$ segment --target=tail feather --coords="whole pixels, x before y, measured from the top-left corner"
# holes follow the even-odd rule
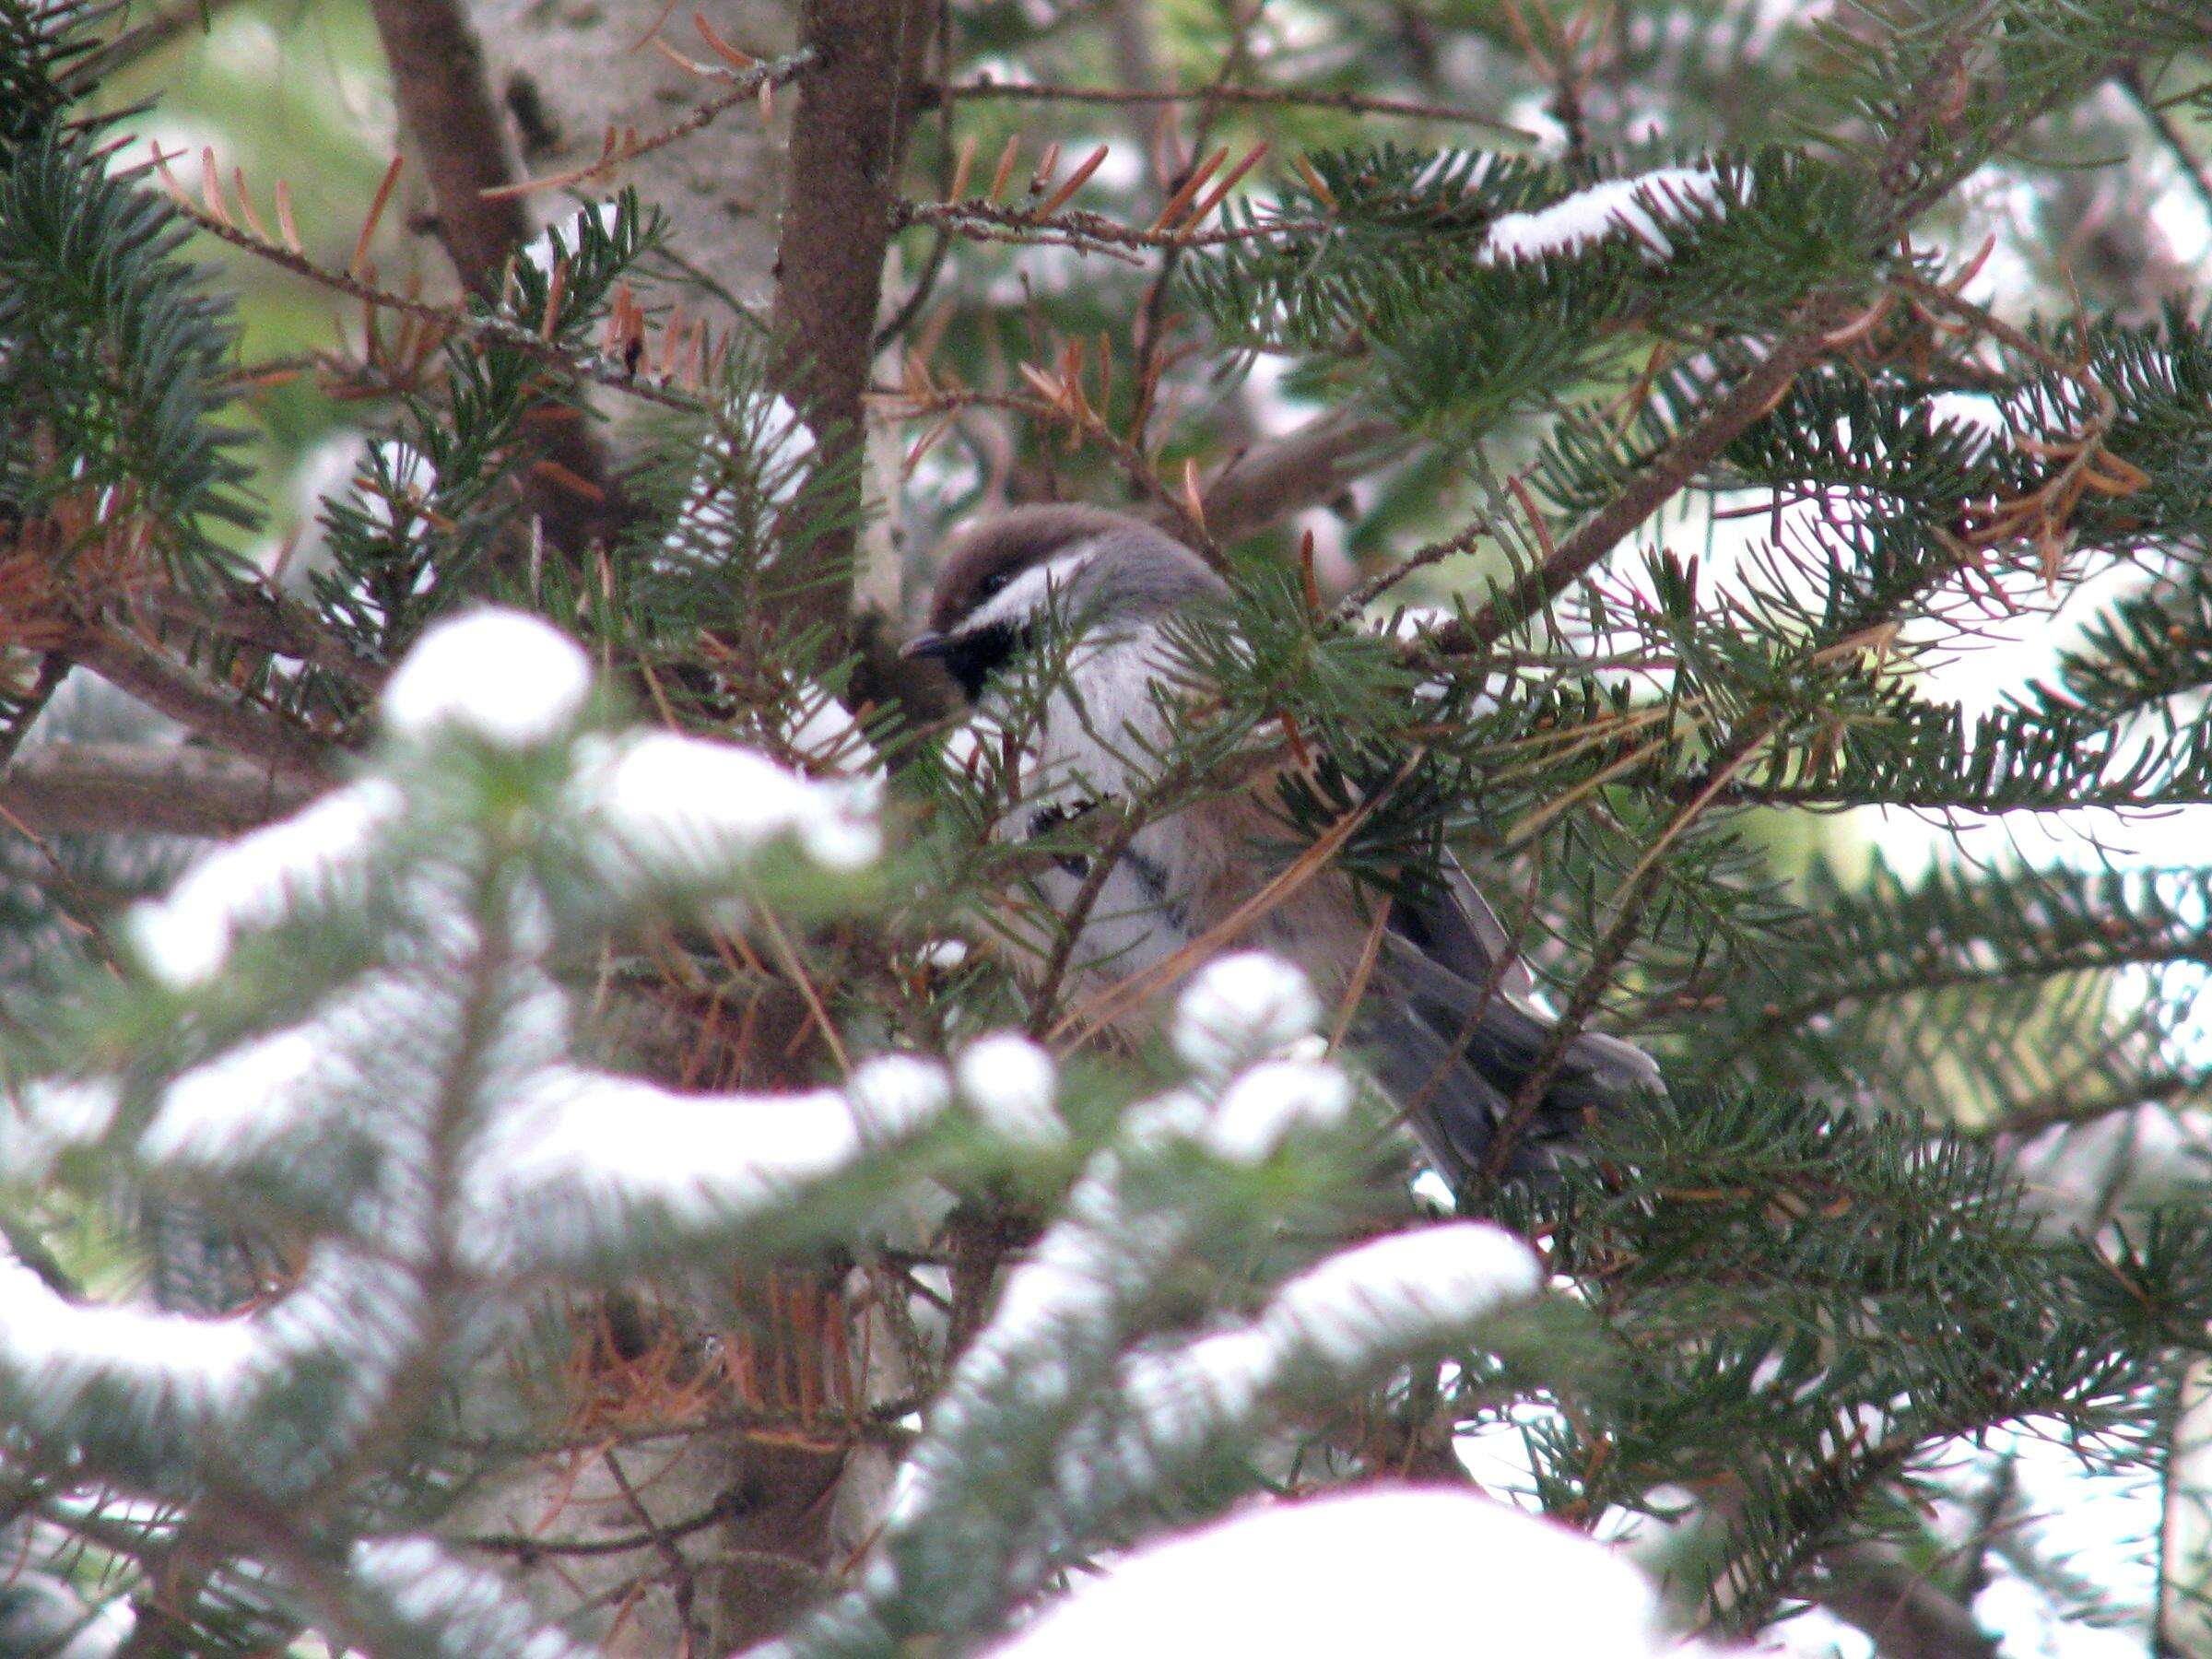
[[[1558,1022],[1535,1003],[1534,981],[1512,952],[1504,929],[1454,865],[1434,902],[1418,907],[1395,903],[1370,991],[1352,1033],[1379,1085],[1401,1104],[1430,1159],[1456,1191],[1481,1172],[1499,1132],[1552,1037]],[[1635,1092],[1664,1088],[1657,1065],[1641,1048],[1601,1032],[1577,1034],[1560,1057],[1534,1112],[1518,1134],[1500,1172],[1512,1177],[1540,1173],[1569,1149],[1587,1113],[1606,1110]]]

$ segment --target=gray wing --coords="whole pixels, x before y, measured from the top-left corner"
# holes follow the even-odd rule
[[[1503,926],[1455,861],[1447,855],[1433,892],[1418,905],[1394,900],[1370,989],[1352,1031],[1376,1080],[1400,1104],[1437,1170],[1457,1191],[1480,1170],[1496,1133],[1557,1023],[1536,1004],[1535,981],[1512,949]],[[1506,1163],[1506,1174],[1527,1174],[1547,1168],[1588,1112],[1606,1109],[1633,1090],[1663,1088],[1656,1064],[1632,1043],[1588,1031],[1573,1040]]]

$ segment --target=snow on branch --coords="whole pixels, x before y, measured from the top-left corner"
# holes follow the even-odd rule
[[[442,733],[459,732],[495,747],[520,748],[547,744],[570,735],[581,716],[591,688],[590,664],[582,648],[543,621],[520,612],[488,607],[429,628],[394,671],[380,700],[385,731],[395,738],[418,739]]]
[[[1413,1653],[1446,1649],[1474,1618],[1484,1659],[1692,1659],[1698,1650],[1667,1638],[1652,1585],[1633,1566],[1586,1536],[1467,1492],[1372,1486],[1349,1495],[1258,1505],[1219,1523],[1140,1548],[1081,1586],[1016,1638],[992,1650],[994,1659],[1075,1659],[1159,1650],[1278,1653]]]
[[[644,1245],[661,1249],[777,1217],[795,1228],[804,1210],[817,1230],[836,1229],[836,1208],[820,1203],[822,1189],[868,1160],[895,1166],[946,1111],[951,1092],[940,1067],[910,1057],[891,1055],[863,1065],[845,1088],[783,1094],[683,1095],[641,1080],[557,1066],[533,1078],[509,1105],[471,1165],[462,1241],[465,1255],[479,1271],[514,1277],[554,1275],[579,1277],[635,1260]]]
[[[211,1479],[283,1501],[307,1489],[347,1452],[398,1370],[415,1352],[427,1309],[412,1276],[392,1264],[327,1245],[314,1253],[297,1287],[267,1309],[246,1317],[218,1319],[76,1303],[63,1297],[10,1256],[0,1253],[0,1417],[24,1442],[150,1497],[186,1500]]]
[[[1193,1152],[1211,1164],[1225,1193],[1250,1165],[1339,1134],[1354,1093],[1341,1070],[1304,1054],[1322,1010],[1301,975],[1276,959],[1247,953],[1216,962],[1195,976],[1178,1005],[1173,1041],[1190,1080],[1131,1109],[1077,1182],[1057,1219],[1006,1279],[995,1312],[961,1358],[901,1474],[887,1522],[878,1570],[775,1653],[806,1654],[858,1641],[916,1636],[924,1629],[948,1638],[997,1628],[1013,1606],[1183,1476],[1227,1438],[1265,1433],[1264,1410],[1466,1342],[1485,1317],[1539,1290],[1542,1277],[1529,1250],[1495,1227],[1446,1225],[1350,1250],[1294,1280],[1253,1321],[1192,1343],[1147,1346],[1155,1297],[1190,1251],[1218,1246],[1239,1225],[1267,1226],[1246,1206],[1216,1202],[1206,1180],[1191,1181]],[[979,1044],[961,1059],[959,1079],[970,1097],[1020,1101],[1022,1117],[1049,1095],[1049,1065],[1034,1052],[1004,1039]]]
[[[639,888],[724,887],[771,844],[789,842],[822,870],[850,874],[877,856],[879,780],[870,776],[814,780],[739,747],[662,731],[609,735],[586,730],[592,676],[582,650],[543,620],[489,606],[432,627],[394,672],[382,697],[386,734],[400,746],[462,744],[499,751],[549,751],[568,762],[545,779],[540,841],[582,847],[616,903],[640,900]],[[475,806],[418,782],[441,769],[412,764],[380,771],[206,856],[165,897],[133,912],[128,932],[143,965],[167,987],[187,991],[211,982],[242,936],[276,926],[302,912],[365,904],[379,854],[390,853],[395,880],[419,889],[452,851],[453,813]]]
[[[1173,1039],[1177,1054],[1203,1078],[1218,1080],[1239,1067],[1276,1053],[1312,1032],[1321,1016],[1320,1005],[1298,970],[1265,953],[1246,952],[1220,959],[1194,979],[1178,1004]]]
[[[1026,1038],[1011,1033],[997,1033],[979,1040],[961,1053],[955,1073],[961,1096],[985,1124],[1013,1145],[1051,1146],[1065,1138],[1065,1127],[1054,1108],[1057,1081],[1055,1065],[1049,1053]]]
[[[1310,1354],[1342,1371],[1385,1361],[1457,1338],[1500,1308],[1532,1299],[1543,1286],[1542,1270],[1526,1243],[1500,1228],[1476,1222],[1455,1222],[1392,1235],[1337,1253],[1283,1288],[1259,1324],[1288,1357]]]
[[[159,982],[180,991],[206,984],[225,963],[241,935],[275,925],[294,911],[310,904],[335,905],[361,896],[369,851],[401,815],[405,798],[392,783],[375,778],[334,791],[293,816],[257,830],[210,853],[192,868],[164,899],[140,905],[130,914],[129,935],[141,962]]]
[[[356,1543],[349,1558],[349,1586],[356,1603],[354,1620],[375,1652],[419,1654],[425,1659],[595,1659],[600,1650],[575,1642],[542,1622],[495,1571],[461,1562],[430,1538],[405,1537]]]
[[[1655,258],[1666,258],[1673,251],[1665,229],[1719,210],[1725,202],[1740,200],[1748,187],[1748,177],[1732,182],[1712,167],[1660,169],[1630,178],[1601,182],[1539,210],[1504,215],[1492,224],[1477,256],[1485,264],[1502,264],[1576,254],[1610,237],[1624,234],[1633,237]]]
[[[1279,1406],[1341,1399],[1401,1364],[1477,1342],[1485,1319],[1535,1297],[1544,1281],[1535,1254],[1524,1241],[1488,1223],[1454,1222],[1398,1234],[1341,1252],[1286,1285],[1254,1321],[1194,1341],[1140,1351],[1123,1361],[1091,1418],[1067,1440],[1058,1462],[1056,1483],[1064,1498],[1054,1544],[1073,1546],[1218,1447],[1263,1431],[1262,1415]]]
[[[881,846],[874,819],[879,794],[872,778],[810,780],[747,749],[666,732],[649,732],[584,744],[571,800],[591,823],[607,878],[641,877],[650,882],[693,884],[729,873],[735,864],[780,839],[794,841],[818,865],[834,872],[851,872],[874,861]]]
[[[441,1373],[524,1305],[516,1291],[555,1277],[603,1283],[708,1239],[772,1247],[850,1237],[883,1202],[943,1161],[923,1146],[954,1103],[944,1067],[897,1055],[864,1064],[842,1088],[775,1095],[686,1095],[573,1064],[570,994],[554,974],[649,897],[714,901],[769,848],[791,843],[818,868],[851,873],[877,851],[870,785],[813,780],[735,747],[665,734],[608,735],[592,729],[592,677],[582,651],[542,620],[485,609],[429,629],[384,691],[386,743],[369,776],[211,855],[131,921],[166,1041],[113,1077],[19,1084],[0,1115],[0,1148],[18,1173],[50,1175],[71,1147],[114,1141],[140,1170],[238,1218],[279,1212],[307,1235],[302,1277],[245,1318],[208,1319],[74,1302],[27,1267],[0,1253],[0,1416],[30,1443],[155,1496],[183,1497],[218,1470],[235,1488],[289,1495],[344,1464],[350,1435],[391,1406],[398,1376]],[[1049,1060],[1004,1039],[971,1054],[961,1141],[1031,1148],[1058,1135]],[[221,975],[243,938],[290,928],[273,979]],[[175,992],[207,992],[179,1018]]]

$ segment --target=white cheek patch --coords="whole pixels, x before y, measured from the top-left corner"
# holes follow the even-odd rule
[[[972,611],[958,631],[964,633],[979,631],[1003,622],[1021,622],[1045,609],[1054,590],[1062,590],[1099,554],[1096,543],[1084,543],[1023,572],[983,605]]]

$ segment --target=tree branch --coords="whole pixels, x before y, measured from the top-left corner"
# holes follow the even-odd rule
[[[189,746],[49,741],[31,746],[0,774],[0,814],[40,834],[124,832],[222,838],[244,832],[300,808],[315,792],[304,782],[218,750]]]
[[[764,88],[786,86],[818,59],[813,49],[805,49],[734,75],[724,90],[700,103],[680,121],[646,137],[629,136],[618,143],[610,138],[607,152],[596,162],[567,171],[498,186],[483,193],[488,198],[514,201],[536,190],[571,187],[599,180],[625,166],[701,130],[733,108],[753,103]]]
[[[515,182],[503,121],[486,79],[482,53],[458,0],[371,0],[371,10],[391,70],[401,123],[422,159],[436,205],[439,232],[463,286],[481,297],[497,297],[507,260],[530,234],[523,203],[502,190]],[[618,529],[622,516],[605,453],[587,420],[549,421],[536,427],[536,441],[545,459],[588,487],[581,491],[529,467],[518,475],[526,510],[539,521],[551,543],[574,559]]]
[[[815,435],[817,473],[857,462],[863,448],[862,417],[895,202],[895,187],[931,30],[933,0],[802,0],[799,47],[818,53],[817,66],[801,81],[791,146],[791,177],[805,182],[787,203],[778,254],[773,330],[777,344],[776,376]],[[863,483],[857,471],[821,505],[829,531],[814,543],[817,581],[799,601],[811,618],[844,638]]]
[[[259,762],[265,774],[312,785],[328,780],[333,747],[265,710],[238,699],[190,672],[181,664],[124,634],[112,630],[88,629],[69,641],[65,650],[70,658],[146,704],[223,748]]]
[[[388,666],[362,657],[304,606],[268,587],[241,582],[217,595],[203,599],[171,594],[155,603],[162,618],[192,629],[218,633],[265,654],[292,657],[333,674],[361,691],[372,694],[381,688],[392,671]]]
[[[1082,102],[1115,105],[1201,102],[1209,104],[1286,105],[1337,109],[1357,113],[1386,115],[1477,126],[1529,143],[1537,142],[1537,134],[1461,107],[1375,97],[1347,91],[1216,86],[1195,88],[1098,88],[1049,84],[997,82],[987,77],[925,88],[923,93],[931,101],[988,99]]]
[[[1830,1549],[1821,1559],[1828,1577],[1818,1596],[1830,1610],[1867,1635],[1883,1659],[1994,1659],[1999,1643],[1981,1630],[1969,1608],[1910,1566],[1888,1546],[1862,1542]]]
[[[1836,322],[1835,306],[1817,297],[1800,307],[1798,321],[1751,370],[1606,504],[1583,521],[1538,565],[1493,596],[1463,622],[1454,620],[1431,630],[1430,641],[1444,654],[1468,654],[1486,649],[1557,598],[1712,464],[1733,441],[1764,415],[1797,375],[1825,350],[1825,335]]]
[[[1430,637],[1446,654],[1466,654],[1485,649],[1548,605],[1712,464],[1733,441],[1763,416],[1800,372],[1829,348],[1827,336],[1842,321],[1846,298],[1830,283],[1806,295],[1764,359],[1660,453],[1621,493],[1584,521],[1534,570],[1527,571],[1467,618],[1438,629]],[[1900,110],[1897,126],[1866,182],[1879,210],[1869,215],[1868,244],[1883,247],[1958,184],[1967,169],[1959,165],[1924,180],[1915,167],[1926,136],[1959,90],[1967,52],[1988,11],[1984,4],[1959,19],[1923,67]],[[2006,124],[2006,133],[2016,132],[2052,100],[2020,111]],[[1998,148],[2006,134],[1998,134],[1989,147]]]
[[[488,194],[514,182],[505,127],[488,90],[480,45],[455,0],[372,0],[371,9],[389,65],[401,124],[422,159],[436,206],[440,234],[464,287],[482,297],[495,297],[506,260],[528,237],[530,229],[521,202]]]
[[[505,318],[487,315],[377,287],[345,272],[322,266],[309,257],[215,217],[179,194],[170,197],[177,211],[205,232],[296,276],[371,306],[421,319],[453,331],[491,341],[534,357],[548,368],[679,412],[699,415],[709,412],[702,401],[619,369],[598,358],[582,358]]]
[[[1402,456],[1411,445],[1411,438],[1394,422],[1349,409],[1340,409],[1318,418],[1278,438],[1254,444],[1231,459],[1203,490],[1203,510],[1207,529],[1218,539],[1230,542],[1266,528],[1305,508],[1331,500],[1358,479]]]

